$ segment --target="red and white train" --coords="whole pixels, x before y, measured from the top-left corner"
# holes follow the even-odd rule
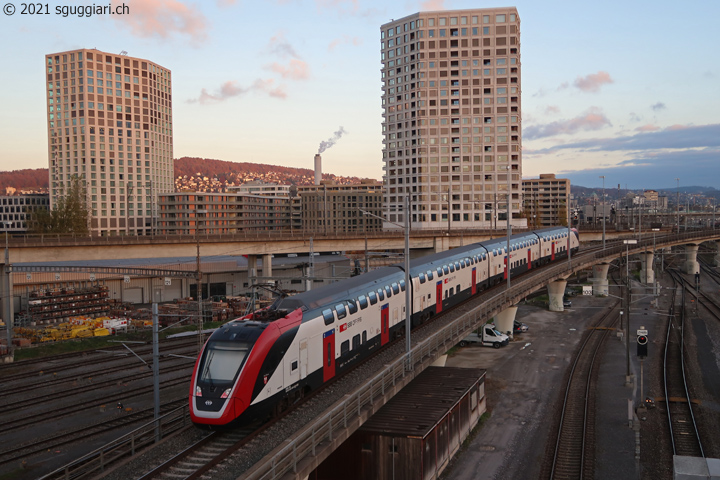
[[[403,265],[393,265],[276,301],[272,306],[223,325],[210,336],[196,362],[189,397],[191,419],[197,425],[220,426],[232,423],[246,423],[284,409],[307,393],[351,369],[354,365],[404,332],[405,307],[405,278]],[[567,248],[579,249],[579,232],[558,227],[512,235],[508,257],[506,237],[470,245],[412,260],[410,266],[411,321],[414,327],[435,315],[506,279],[508,258],[511,277],[542,266],[554,260],[567,257]]]

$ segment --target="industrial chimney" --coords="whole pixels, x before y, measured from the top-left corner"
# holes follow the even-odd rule
[[[321,155],[317,153],[314,157],[314,184],[316,185],[320,185],[322,178]]]

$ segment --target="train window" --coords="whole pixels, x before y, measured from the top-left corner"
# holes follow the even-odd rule
[[[497,256],[497,252],[494,248],[493,252],[493,256]]]
[[[438,277],[441,277],[443,275],[443,271],[442,267],[438,267],[437,270]]]
[[[390,286],[386,286],[385,289],[385,291],[387,298],[391,298],[393,294],[392,290]]]
[[[351,299],[349,299],[348,302],[348,308],[349,314],[353,314],[357,312],[358,308],[358,307],[355,301]]]
[[[377,291],[378,297],[380,301],[384,301],[385,299],[384,291],[382,289],[378,289]]]
[[[360,334],[356,334],[358,335],[353,336],[352,341],[352,349],[354,350],[360,347]]]
[[[366,296],[362,295],[360,297],[359,295],[358,301],[360,308],[363,309],[367,308],[368,304],[368,301]]]
[[[376,304],[378,300],[376,295],[375,292],[370,292],[368,295],[369,301],[370,299],[370,304],[372,305]]]
[[[335,308],[337,312],[338,321],[339,320],[343,318],[347,315],[347,312],[344,304],[337,304]]]
[[[393,282],[392,285],[392,290],[394,294],[398,294],[400,291],[399,287],[397,283]]]
[[[348,340],[346,340],[341,343],[341,356],[344,355],[348,353],[350,349],[350,341]]]
[[[427,276],[428,280],[433,280],[434,276],[433,277],[433,272],[429,270],[427,272]]]
[[[444,265],[442,269],[443,273],[447,275],[449,272],[450,271],[447,265]]]
[[[461,266],[460,262],[455,262],[455,266],[456,270],[460,270]]]
[[[291,364],[291,371],[293,371],[297,370],[298,366],[298,361],[293,361]]]
[[[449,266],[449,270],[451,273],[455,271],[455,266],[454,264],[450,264]]]
[[[329,325],[333,323],[334,321],[334,316],[332,310],[328,309],[327,310],[323,310],[322,314],[323,314],[325,325]]]
[[[426,278],[424,273],[420,273],[419,276],[419,280],[421,284],[425,283],[426,282]]]
[[[456,294],[459,294],[460,292],[460,285],[457,285],[456,288]]]
[[[401,290],[404,291],[406,290],[406,285],[404,280],[400,280],[399,285]]]
[[[327,344],[327,365],[329,368],[332,364],[332,345],[329,341]]]
[[[362,334],[362,342],[363,344],[367,342],[367,331],[363,331]]]

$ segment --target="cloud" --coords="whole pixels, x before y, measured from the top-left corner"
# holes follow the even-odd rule
[[[287,95],[282,86],[275,86],[273,79],[256,79],[250,86],[246,87],[241,86],[235,81],[228,81],[222,84],[219,90],[214,94],[209,94],[205,88],[202,88],[200,96],[196,99],[190,99],[187,103],[194,103],[207,104],[218,103],[234,97],[242,96],[248,93],[257,91],[267,93],[270,97],[285,99]]]
[[[265,67],[270,70],[281,75],[283,78],[295,80],[304,80],[309,78],[309,68],[306,62],[294,58],[292,58],[287,66],[285,66],[275,62]]]
[[[600,70],[597,74],[590,74],[585,77],[579,77],[574,81],[574,86],[585,92],[598,92],[600,88],[603,84],[609,84],[614,82],[608,73]]]
[[[641,121],[642,121],[642,117],[638,116],[636,113],[632,112],[629,115],[631,124],[632,123],[637,123]]]
[[[656,131],[660,130],[660,127],[654,125],[648,124],[636,128],[635,130],[639,132],[649,132]]]
[[[551,148],[534,151],[534,154],[552,153],[562,149],[572,149],[596,152],[635,151],[659,151],[665,149],[696,149],[710,147],[720,147],[720,123],[700,126],[673,125],[654,132],[642,132],[634,135],[609,138],[598,138],[557,145]]]
[[[289,57],[296,58],[300,58],[300,57],[292,46],[285,38],[283,33],[279,31],[279,33],[272,37],[270,40],[267,48],[270,53],[277,55],[283,58]]]
[[[207,35],[207,19],[197,8],[188,6],[177,0],[133,0],[131,7],[131,15],[116,15],[110,16],[115,20],[128,26],[134,36],[152,38],[154,37],[168,38],[174,35],[186,35],[196,42],[203,42]]]
[[[420,11],[434,11],[445,10],[445,0],[426,0],[421,2],[420,3]]]
[[[343,37],[332,40],[328,47],[328,51],[332,51],[338,46],[342,44],[351,44],[355,46],[358,46],[362,44],[362,38],[358,37],[349,37],[348,35],[344,35]]]
[[[533,125],[525,128],[523,134],[524,138],[529,140],[534,139],[564,134],[572,134],[581,131],[589,131],[602,129],[606,126],[611,126],[609,119],[598,109],[593,108],[586,113],[572,119],[553,122],[543,125]]]
[[[622,184],[622,188],[628,187],[632,189],[643,188],[668,189],[675,193],[676,189],[675,178],[681,178],[681,186],[711,186],[716,188],[720,187],[720,163],[716,160],[720,154],[720,148],[707,148],[702,149],[656,152],[641,152],[632,158],[625,160],[617,165],[581,170],[558,172],[558,176],[562,176],[570,179],[573,185],[598,186],[598,175],[604,175],[608,185]]]
[[[651,108],[653,111],[657,111],[664,110],[667,108],[665,104],[663,102],[659,102],[651,106]]]
[[[545,113],[548,114],[555,114],[560,113],[560,111],[559,107],[552,105],[548,105],[545,109]]]

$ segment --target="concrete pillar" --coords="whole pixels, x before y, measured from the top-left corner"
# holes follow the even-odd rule
[[[443,252],[449,250],[450,237],[446,235],[434,238],[434,249],[436,253]]]
[[[272,277],[272,255],[270,254],[264,254],[262,257],[262,276],[265,277]]]
[[[699,248],[699,245],[693,244],[684,245],[686,258],[683,265],[683,269],[684,273],[693,275],[700,272],[700,268],[699,264],[697,260],[697,252]]]
[[[720,242],[715,242],[716,248],[716,252],[713,258],[713,266],[720,266]]]
[[[603,264],[593,265],[593,275],[592,279],[593,287],[593,295],[598,296],[607,296],[608,294],[609,286],[607,276],[610,264],[604,263]]]
[[[567,284],[567,280],[558,280],[549,283],[547,287],[549,296],[549,310],[555,312],[560,312],[564,311],[563,303],[563,299],[565,290]]]
[[[641,261],[640,282],[648,284],[646,283],[653,284],[654,282],[654,276],[653,265],[654,257],[653,253],[649,252],[644,252],[639,254]]]
[[[251,278],[257,276],[257,255],[248,255],[248,277],[250,285],[257,283]]]
[[[262,277],[266,277],[259,283],[265,283],[263,284],[271,283],[270,277],[272,277],[272,254],[264,254],[262,257]],[[272,293],[264,288],[259,294],[264,298],[272,298]]]
[[[511,339],[513,336],[513,325],[516,315],[518,307],[516,306],[512,306],[500,313],[495,317],[495,323],[496,329],[502,333],[506,333]]]

